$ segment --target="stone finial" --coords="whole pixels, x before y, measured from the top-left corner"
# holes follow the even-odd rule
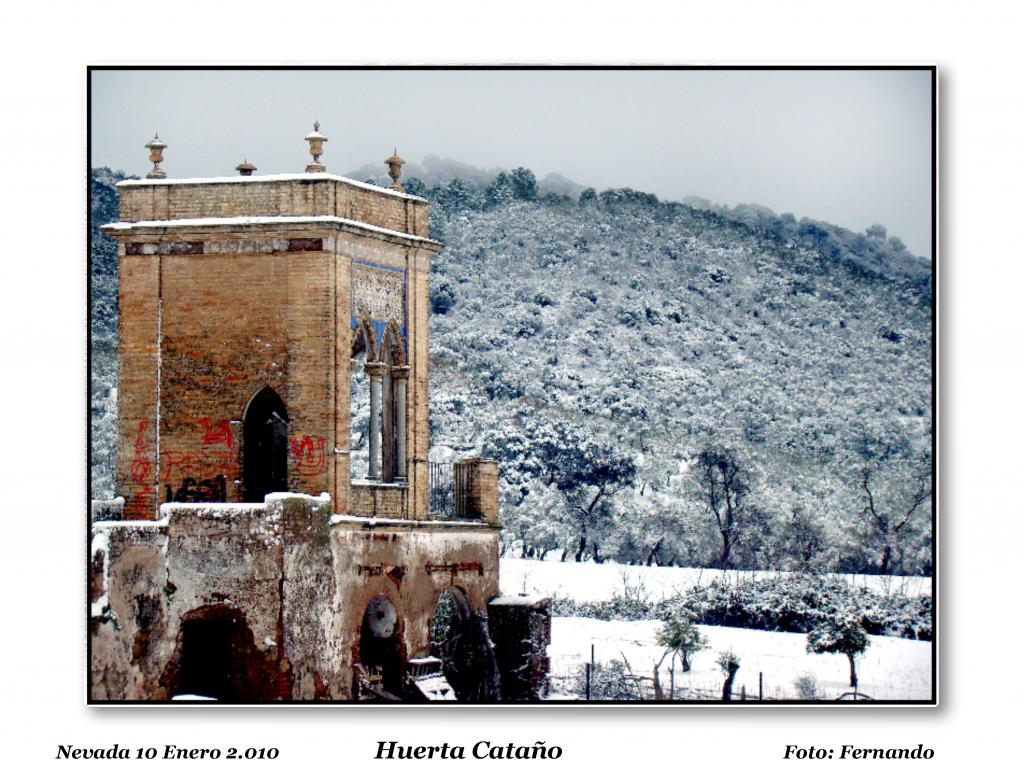
[[[253,172],[257,170],[256,166],[250,163],[245,159],[243,162],[235,167],[241,176],[252,176]]]
[[[405,164],[405,160],[398,156],[396,147],[393,155],[384,161],[389,168],[388,173],[394,183],[389,188],[400,192],[404,192],[404,187],[397,181],[401,175],[401,166]]]
[[[306,135],[305,139],[310,145],[310,153],[313,157],[313,163],[306,166],[305,171],[311,173],[318,173],[326,171],[326,166],[318,161],[323,152],[323,143],[329,139],[319,132],[320,125],[318,121],[315,121],[313,131]]]
[[[147,179],[161,179],[166,178],[166,173],[158,166],[163,160],[163,151],[168,145],[160,140],[157,132],[154,137],[145,147],[150,150],[149,160],[154,164],[153,168],[147,175]]]

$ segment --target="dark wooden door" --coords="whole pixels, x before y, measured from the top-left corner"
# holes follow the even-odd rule
[[[261,390],[251,401],[245,415],[243,429],[243,476],[244,496],[245,502],[262,502],[268,493],[288,491],[287,461],[288,457],[288,435],[287,412],[281,399],[270,387]]]

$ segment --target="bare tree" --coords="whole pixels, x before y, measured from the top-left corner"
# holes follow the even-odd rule
[[[721,568],[725,569],[731,566],[732,550],[746,514],[746,496],[749,490],[749,483],[733,452],[723,448],[707,448],[699,453],[696,460],[696,471],[699,481],[703,506],[714,520],[722,540],[722,545],[718,563]]]
[[[862,515],[881,539],[882,549],[878,564],[878,572],[884,576],[903,571],[903,539],[918,512],[923,510],[932,493],[931,463],[929,454],[904,454],[888,446],[871,462],[865,462],[861,468],[859,482],[864,502]]]

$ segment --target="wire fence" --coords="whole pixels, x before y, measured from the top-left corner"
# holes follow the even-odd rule
[[[620,661],[596,663],[596,648],[592,645],[587,659],[571,674],[549,674],[549,690],[558,697],[588,701],[725,701],[724,680],[695,682],[671,666],[666,669],[655,667],[651,675],[644,674],[634,668],[623,653]],[[756,689],[748,689],[746,683],[731,688],[728,701],[775,701],[800,699],[790,688],[771,687],[765,680],[763,672],[758,672]]]
[[[585,675],[549,674],[549,694],[554,699],[589,701],[667,701],[690,702],[723,702],[723,684],[710,683],[675,685],[659,676],[661,693],[660,697],[655,687],[653,676],[630,674],[623,674],[619,686],[612,694],[595,692],[588,698]],[[736,702],[757,701],[769,702],[796,701],[872,701],[872,697],[861,692],[847,691],[838,696],[821,694],[808,698],[802,696],[793,689],[766,684],[761,676],[759,689],[747,689],[745,685],[733,689],[730,701]]]

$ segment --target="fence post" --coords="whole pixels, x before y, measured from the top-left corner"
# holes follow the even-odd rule
[[[586,668],[586,701],[590,702],[591,698],[591,680],[592,666],[588,661],[585,666]]]
[[[759,672],[758,685],[758,699],[763,702],[763,672]]]

